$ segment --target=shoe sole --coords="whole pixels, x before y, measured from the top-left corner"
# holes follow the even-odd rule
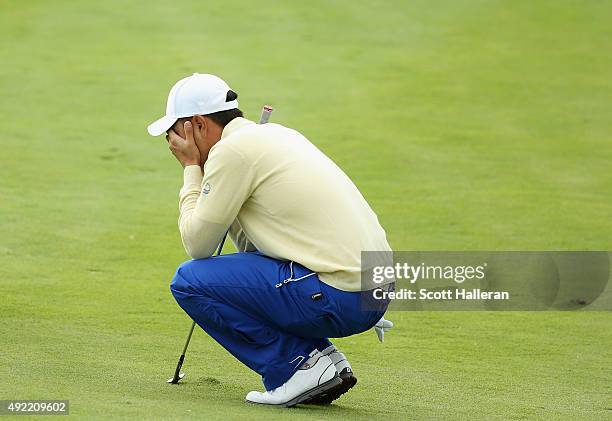
[[[336,376],[328,381],[314,388],[309,390],[286,402],[285,403],[273,404],[262,403],[245,400],[246,403],[253,404],[270,406],[283,407],[289,408],[301,403],[327,391],[338,386],[342,384],[342,380],[336,373]]]
[[[324,405],[328,405],[355,386],[357,382],[357,378],[350,372],[345,369],[340,374],[340,378],[343,382],[337,386],[315,396],[309,400],[302,402],[303,404]]]

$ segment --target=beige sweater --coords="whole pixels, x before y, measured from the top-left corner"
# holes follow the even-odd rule
[[[321,280],[331,286],[346,291],[360,291],[361,251],[375,250],[390,251],[385,233],[373,211],[351,180],[337,165],[297,131],[275,124],[258,125],[244,118],[235,118],[224,128],[221,139],[210,151],[203,173],[199,166],[187,166],[184,171],[184,184],[180,192],[179,211],[179,226],[185,250],[194,259],[207,258],[213,254],[217,245],[228,229],[233,242],[240,251],[257,250],[273,258],[294,261],[318,273]]]

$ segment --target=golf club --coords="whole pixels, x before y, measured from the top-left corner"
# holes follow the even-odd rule
[[[190,328],[182,353],[179,358],[173,377],[167,380],[167,383],[172,384],[178,384],[181,379],[185,377],[185,373],[181,373],[181,369],[185,358],[186,352],[192,336],[196,323],[197,322],[193,321]],[[264,105],[262,111],[259,124],[264,124],[268,122],[273,109],[272,106]],[[222,253],[223,246],[227,236],[227,231],[218,247],[216,255],[218,256]]]
[[[273,107],[268,105],[264,105],[262,111],[259,124],[264,124],[268,123],[271,114],[273,110]]]

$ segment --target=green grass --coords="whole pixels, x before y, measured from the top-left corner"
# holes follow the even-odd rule
[[[185,366],[188,376],[177,388],[167,384],[190,323],[169,294],[168,284],[176,266],[185,259],[176,226],[181,171],[162,140],[149,138],[144,127],[163,112],[166,93],[175,80],[196,71],[220,74],[240,93],[241,107],[254,120],[264,102],[276,106],[273,120],[300,130],[342,166],[362,190],[378,214],[395,250],[612,250],[612,78],[612,4],[602,1],[366,1],[265,2],[4,0],[0,2],[0,314],[0,399],[71,399],[71,413],[79,418],[320,419],[607,419],[612,419],[612,314],[608,312],[544,313],[395,313],[389,316],[398,326],[381,346],[372,332],[336,341],[349,355],[361,383],[330,408],[302,407],[286,411],[244,405],[246,392],[261,386],[258,377],[234,360],[201,331],[196,333]]]

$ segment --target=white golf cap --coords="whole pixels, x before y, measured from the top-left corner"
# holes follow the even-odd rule
[[[215,75],[194,73],[193,75],[179,80],[172,88],[168,96],[166,111],[166,115],[151,124],[147,127],[148,133],[153,136],[159,136],[168,130],[179,118],[190,117],[197,115],[204,115],[236,108],[238,108],[237,96],[231,89],[225,81]],[[231,90],[232,94],[227,95]]]

